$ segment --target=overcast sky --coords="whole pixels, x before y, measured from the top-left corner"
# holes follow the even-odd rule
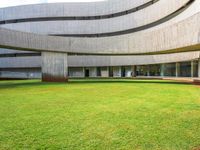
[[[101,1],[105,1],[103,0],[0,0],[0,7],[16,6],[17,5],[32,4],[42,3],[46,3],[61,2],[86,2]]]

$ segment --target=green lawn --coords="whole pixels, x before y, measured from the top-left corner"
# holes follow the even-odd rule
[[[87,149],[96,150],[113,150],[122,149],[120,150],[138,149],[187,150],[200,148],[200,88],[196,86],[187,84],[179,84],[175,82],[152,80],[127,80],[123,79],[105,80],[71,80],[68,84],[60,83],[42,83],[38,80],[12,81],[0,81],[0,150],[13,149],[57,149],[78,150]]]

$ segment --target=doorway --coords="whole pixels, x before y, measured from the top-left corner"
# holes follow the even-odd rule
[[[85,77],[89,77],[89,69],[85,69]]]

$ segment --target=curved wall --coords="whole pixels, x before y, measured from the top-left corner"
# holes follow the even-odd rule
[[[184,52],[186,53],[171,54],[153,55],[133,56],[79,56],[69,55],[68,58],[68,66],[71,67],[86,67],[115,66],[121,66],[142,65],[159,64],[168,63],[181,62],[193,60],[198,59],[200,55],[200,52]],[[3,58],[1,59],[0,68],[28,68],[30,67],[37,68],[41,67],[42,63],[41,57],[37,56],[33,57],[26,56],[28,57],[16,57],[12,59],[8,58]]]
[[[170,52],[191,51],[198,50],[200,47],[200,28],[199,24],[200,20],[200,13],[197,14],[178,23],[172,25],[165,28],[156,30],[149,32],[142,31],[140,32],[124,35],[111,37],[101,38],[71,38],[48,36],[44,36],[35,34],[16,31],[8,30],[0,27],[0,47],[6,47],[30,50],[41,51],[50,51],[71,53],[84,54],[135,54],[166,53]]]
[[[136,7],[143,5],[147,3],[152,2],[152,0],[108,0],[100,2],[79,3],[51,3],[47,4],[27,5],[23,6],[11,7],[0,9],[0,20],[7,20],[28,18],[49,17],[55,16],[56,17],[69,16],[67,17],[76,16],[96,16],[112,14],[124,11],[125,10],[129,10]]]
[[[107,19],[95,20],[79,20],[57,21],[48,21],[20,23],[6,24],[0,26],[10,29],[28,32],[44,34],[50,34],[74,36],[89,36],[92,34],[91,36],[102,36],[106,36],[123,34],[131,32],[135,32],[134,28],[140,28],[135,31],[144,29],[150,27],[146,26],[157,21],[156,25],[162,23],[160,20],[170,15],[174,18],[174,13],[181,8],[184,9],[184,7],[190,0],[175,1],[173,0],[161,0],[156,3],[151,5],[150,6],[139,11],[118,17],[111,18]],[[46,16],[39,16],[43,18]],[[51,16],[54,17],[56,16]],[[17,19],[19,18],[14,18]]]

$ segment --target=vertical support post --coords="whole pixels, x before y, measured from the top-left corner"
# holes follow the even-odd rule
[[[132,77],[136,77],[136,66],[131,66]]]
[[[120,66],[119,69],[118,73],[118,77],[123,77],[122,73],[124,72],[121,72],[125,70],[122,70],[122,66]]]
[[[85,73],[85,67],[81,68],[84,70],[82,70],[83,78],[86,78]]]
[[[192,59],[191,64],[191,77],[194,77],[194,61]]]
[[[178,61],[176,64],[176,77],[179,77],[180,75],[180,63]]]
[[[105,78],[109,77],[109,67],[101,67],[101,77],[105,77],[103,78],[107,77]]]
[[[113,77],[122,77],[122,68],[120,66],[117,66],[113,67]]]
[[[164,75],[165,65],[163,64],[161,64],[161,69],[160,76],[163,77],[164,77]]]
[[[89,70],[89,77],[97,77],[97,69],[94,67],[90,67]]]
[[[49,52],[42,52],[42,81],[47,82],[67,82],[68,80],[68,72],[67,53],[63,53]]]
[[[150,77],[150,65],[148,65],[147,68],[147,76]]]

